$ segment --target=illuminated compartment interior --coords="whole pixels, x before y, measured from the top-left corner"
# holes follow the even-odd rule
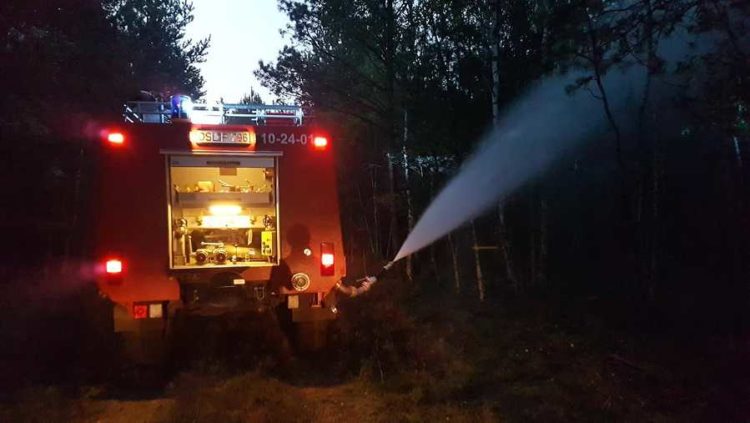
[[[269,265],[278,263],[277,243],[276,236],[277,231],[276,176],[275,160],[271,158],[245,158],[234,160],[187,157],[182,159],[173,157],[170,161],[169,175],[170,179],[171,259],[173,268],[186,268]]]

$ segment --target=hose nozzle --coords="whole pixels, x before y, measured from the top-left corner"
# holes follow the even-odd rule
[[[390,261],[385,265],[383,267],[375,276],[373,276],[375,279],[379,279],[382,275],[392,267],[395,262],[394,261]]]
[[[383,274],[393,266],[394,262],[392,261],[386,264],[375,276],[366,276],[363,278],[356,281],[360,283],[359,287],[346,286],[341,282],[336,283],[336,288],[340,292],[351,297],[356,297],[370,290],[370,289],[378,280]]]

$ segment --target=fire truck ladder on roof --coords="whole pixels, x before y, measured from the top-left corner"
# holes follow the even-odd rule
[[[304,114],[300,106],[249,104],[197,103],[191,103],[191,110],[187,111],[188,119],[194,123],[211,124],[244,124],[255,125],[278,124],[302,126]],[[153,101],[132,101],[124,104],[123,116],[124,120],[129,123],[141,122],[146,123],[171,123],[174,115],[171,104],[167,102]]]

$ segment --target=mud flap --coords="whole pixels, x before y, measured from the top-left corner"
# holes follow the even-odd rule
[[[151,318],[135,319],[125,306],[115,304],[113,308],[114,330],[119,336],[122,357],[125,361],[137,364],[159,365],[164,363],[167,357],[169,344],[168,340],[169,320],[169,314],[173,314],[174,307],[168,307],[169,312],[161,318]]]
[[[312,308],[296,309],[292,310],[292,320],[295,324],[296,330],[296,342],[299,349],[303,351],[317,351],[322,349],[326,346],[327,340],[327,330],[331,321],[335,319],[336,315],[329,308],[317,307]]]
[[[336,314],[329,308],[321,307],[311,307],[307,308],[302,308],[292,309],[292,320],[296,323],[305,322],[324,321],[333,320],[336,318]]]

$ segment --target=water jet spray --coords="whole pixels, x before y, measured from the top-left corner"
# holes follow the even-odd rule
[[[375,275],[359,280],[363,284],[358,288],[344,287],[348,295],[355,296],[367,291],[395,262],[416,252],[434,242],[503,200],[511,193],[542,172],[563,156],[573,147],[586,140],[604,134],[607,129],[607,122],[600,102],[585,91],[568,95],[565,88],[573,78],[569,75],[547,79],[540,83],[518,102],[501,120],[497,126],[484,137],[477,150],[464,164],[456,176],[452,178],[427,208],[393,259]],[[634,72],[624,72],[612,71],[605,80],[612,107],[620,110],[634,84],[642,80],[642,76]],[[540,125],[540,119],[547,121],[549,125]]]
[[[363,278],[364,292],[399,260],[412,254],[429,245],[503,201],[513,192],[544,172],[576,147],[584,142],[605,137],[614,124],[608,120],[600,99],[584,89],[569,90],[574,81],[587,80],[588,74],[579,72],[551,77],[539,82],[504,114],[493,129],[486,134],[473,155],[467,159],[459,171],[437,195],[414,226],[394,258],[375,275]],[[633,126],[635,116],[628,112],[628,104],[645,90],[647,69],[637,66],[612,69],[602,77],[601,85],[607,94],[609,108],[622,128]],[[660,43],[659,50],[674,64],[680,63],[691,46],[683,38],[674,36]],[[663,99],[669,99],[675,85],[661,83],[654,96]]]
[[[587,140],[604,135],[608,127],[601,103],[584,89],[569,96],[565,89],[576,75],[565,75],[544,80],[538,84],[506,113],[495,128],[485,135],[478,148],[426,209],[392,261],[387,264],[377,275],[368,277],[365,290],[397,261],[412,254],[429,245],[505,199],[510,194],[541,173],[579,144]],[[604,82],[610,98],[610,106],[615,110],[621,110],[632,91],[643,84],[644,74],[636,69],[628,72],[614,70],[607,75]],[[549,124],[540,124],[541,119]]]

